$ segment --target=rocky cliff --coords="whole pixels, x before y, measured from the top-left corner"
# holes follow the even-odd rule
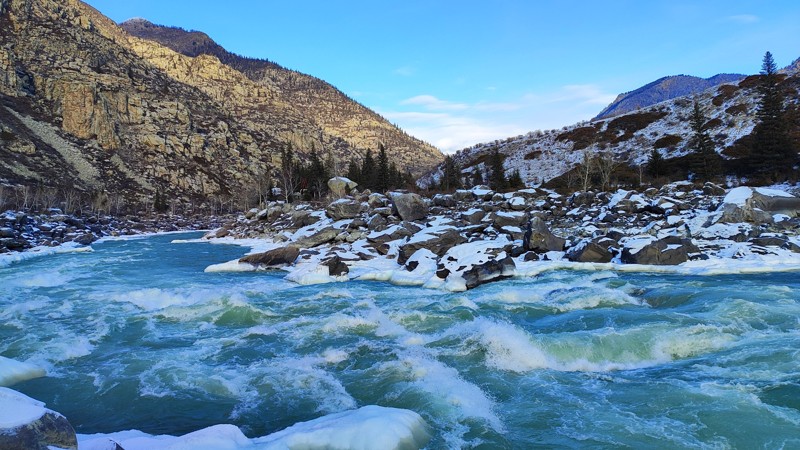
[[[237,202],[279,165],[279,151],[290,143],[301,156],[313,148],[343,166],[352,157],[385,142],[399,166],[418,174],[442,158],[437,150],[409,136],[327,85],[339,97],[327,103],[315,103],[319,95],[305,93],[302,84],[289,96],[287,87],[224,64],[215,55],[179,53],[154,41],[132,36],[94,9],[77,0],[0,0],[0,183],[58,188],[61,192],[74,191],[94,200],[148,203],[158,190],[183,203]]]

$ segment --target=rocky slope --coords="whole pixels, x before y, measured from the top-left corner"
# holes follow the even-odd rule
[[[684,75],[670,76],[664,77],[632,91],[621,94],[610,104],[599,113],[593,120],[603,119],[613,117],[640,109],[671,99],[697,93],[721,84],[732,83],[743,79],[746,75],[734,74],[720,74],[704,79],[699,77]]]
[[[136,209],[151,203],[158,190],[181,205],[241,204],[279,163],[279,151],[291,142],[300,155],[314,149],[344,165],[351,156],[375,148],[384,136],[398,147],[394,155],[400,167],[419,173],[438,161],[441,154],[428,145],[407,136],[373,114],[367,127],[365,108],[342,99],[341,113],[329,114],[339,119],[339,129],[306,114],[315,107],[311,99],[306,110],[296,107],[280,85],[264,81],[257,82],[211,55],[186,56],[155,42],[130,35],[94,9],[77,0],[0,0],[0,184],[20,184],[55,190],[63,197],[74,191],[85,202],[123,203]],[[359,112],[348,116],[348,108]]]
[[[757,90],[758,76],[750,76],[735,83],[725,84],[710,88],[693,96],[680,97],[612,118],[581,122],[558,130],[538,131],[498,141],[479,144],[459,151],[453,156],[468,180],[476,169],[486,175],[488,157],[496,147],[504,157],[504,166],[507,175],[518,169],[524,182],[529,185],[550,182],[558,177],[573,190],[580,188],[577,170],[585,158],[604,155],[610,158],[613,166],[625,169],[633,177],[645,165],[652,150],[656,149],[667,159],[685,156],[691,151],[690,142],[692,134],[690,121],[693,105],[693,97],[697,99],[708,120],[705,125],[719,152],[726,160],[743,157],[743,146],[754,127],[759,96]],[[785,78],[781,84],[794,125],[791,131],[796,137],[800,134],[800,123],[797,119],[800,108],[800,77],[796,74]],[[441,166],[419,179],[418,184],[423,187],[435,186],[443,174]]]

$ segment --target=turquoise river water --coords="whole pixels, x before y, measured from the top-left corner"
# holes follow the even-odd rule
[[[170,242],[199,236],[195,232],[97,243],[93,251],[38,257],[0,267],[0,355],[41,365],[49,375],[12,386],[67,416],[80,434],[136,429],[149,433],[179,435],[218,423],[234,423],[250,437],[266,435],[300,421],[370,404],[410,409],[421,414],[431,427],[430,448],[800,448],[800,273],[696,277],[603,271],[552,271],[533,278],[505,280],[459,294],[376,282],[355,282],[301,286],[284,281],[280,272],[240,273],[203,273],[204,267],[240,257],[247,249],[238,246]]]

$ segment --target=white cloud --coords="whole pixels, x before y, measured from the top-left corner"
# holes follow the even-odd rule
[[[410,77],[416,74],[416,70],[414,67],[410,66],[403,66],[398,68],[393,71],[394,74],[397,75],[405,77]]]
[[[468,105],[461,103],[456,103],[442,100],[430,95],[420,95],[401,101],[400,105],[418,105],[428,110],[434,111],[453,110],[463,110],[468,108]]]
[[[733,15],[725,17],[726,21],[732,22],[740,24],[751,24],[759,21],[759,17],[755,15],[749,14],[740,14],[738,15]]]
[[[434,145],[448,154],[475,144],[515,136],[539,129],[553,129],[592,118],[604,107],[616,98],[616,94],[607,93],[596,85],[566,85],[552,92],[529,93],[511,101],[503,102],[480,101],[472,104],[444,100],[428,94],[420,95],[401,101],[395,111],[380,111],[382,115],[398,125],[409,133]]]

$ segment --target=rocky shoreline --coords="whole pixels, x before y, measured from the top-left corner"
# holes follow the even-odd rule
[[[232,218],[228,216],[203,216],[199,215],[188,217],[176,215],[128,216],[117,217],[108,215],[83,215],[65,214],[56,208],[40,213],[34,213],[19,211],[6,211],[0,215],[0,254],[12,252],[24,251],[39,247],[54,247],[70,242],[82,245],[89,245],[101,238],[112,236],[127,236],[160,232],[217,229]]]
[[[239,271],[277,269],[288,271],[286,279],[304,284],[351,280],[379,280],[459,291],[504,278],[538,273],[543,267],[577,267],[587,263],[620,270],[645,270],[697,272],[717,272],[734,264],[732,271],[800,270],[800,199],[792,194],[796,187],[768,188],[738,187],[729,189],[710,183],[702,185],[680,182],[638,192],[629,189],[612,192],[577,192],[566,196],[550,190],[526,189],[498,194],[484,186],[426,198],[414,193],[401,192],[377,193],[351,191],[326,205],[271,203],[264,209],[255,209],[206,235],[205,239],[253,245],[252,253],[236,261],[210,266],[206,271]]]

